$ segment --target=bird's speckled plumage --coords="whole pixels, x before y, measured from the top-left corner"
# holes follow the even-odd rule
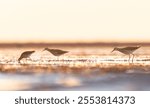
[[[36,51],[26,51],[22,53],[18,60],[19,64],[20,62],[23,58],[27,58],[31,56],[31,54],[32,54]]]
[[[60,56],[66,53],[68,53],[68,51],[66,51],[58,49],[52,49],[46,48],[43,50],[47,50],[48,51],[55,56]]]
[[[115,47],[112,52],[114,51],[118,51],[124,54],[129,55],[129,61],[130,59],[130,55],[133,55],[132,62],[133,62],[134,55],[133,52],[141,47],[139,46],[128,46],[130,47],[119,48]]]

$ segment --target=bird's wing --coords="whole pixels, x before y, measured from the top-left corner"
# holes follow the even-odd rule
[[[139,48],[140,47],[126,47],[121,49],[125,50],[135,50]]]
[[[61,53],[67,53],[68,51],[61,50],[57,49],[55,49],[56,52]]]

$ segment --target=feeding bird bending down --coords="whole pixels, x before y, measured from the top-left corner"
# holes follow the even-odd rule
[[[129,47],[119,48],[115,47],[112,52],[114,51],[118,51],[124,54],[129,55],[129,60],[127,61],[130,61],[131,55],[133,55],[132,60],[133,63],[134,56],[133,52],[141,47],[139,46],[132,46],[134,47],[131,46]]]
[[[31,55],[32,54],[36,51],[26,51],[22,53],[18,60],[19,64],[20,62],[24,57],[26,59],[30,57]]]
[[[68,53],[68,51],[66,51],[58,49],[53,49],[45,48],[43,51],[47,50],[49,52],[55,56],[60,56],[66,53]]]

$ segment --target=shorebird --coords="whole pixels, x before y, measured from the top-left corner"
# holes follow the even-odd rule
[[[31,54],[32,54],[36,51],[26,51],[22,53],[18,60],[19,64],[20,62],[23,58],[28,59],[26,58],[30,58]]]
[[[112,52],[114,51],[118,51],[124,54],[129,55],[129,60],[127,61],[130,61],[131,55],[133,55],[132,60],[133,63],[134,56],[133,52],[139,48],[141,47],[139,46],[132,46],[134,47],[131,46],[129,47],[119,48],[115,47]]]
[[[55,56],[60,56],[66,53],[68,53],[68,51],[64,51],[59,49],[53,49],[45,48],[43,51],[47,50],[49,52]]]

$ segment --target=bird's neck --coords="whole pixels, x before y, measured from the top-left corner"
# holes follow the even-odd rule
[[[50,49],[46,49],[48,51],[52,51]]]
[[[120,48],[116,48],[116,50],[120,51],[122,49]]]

